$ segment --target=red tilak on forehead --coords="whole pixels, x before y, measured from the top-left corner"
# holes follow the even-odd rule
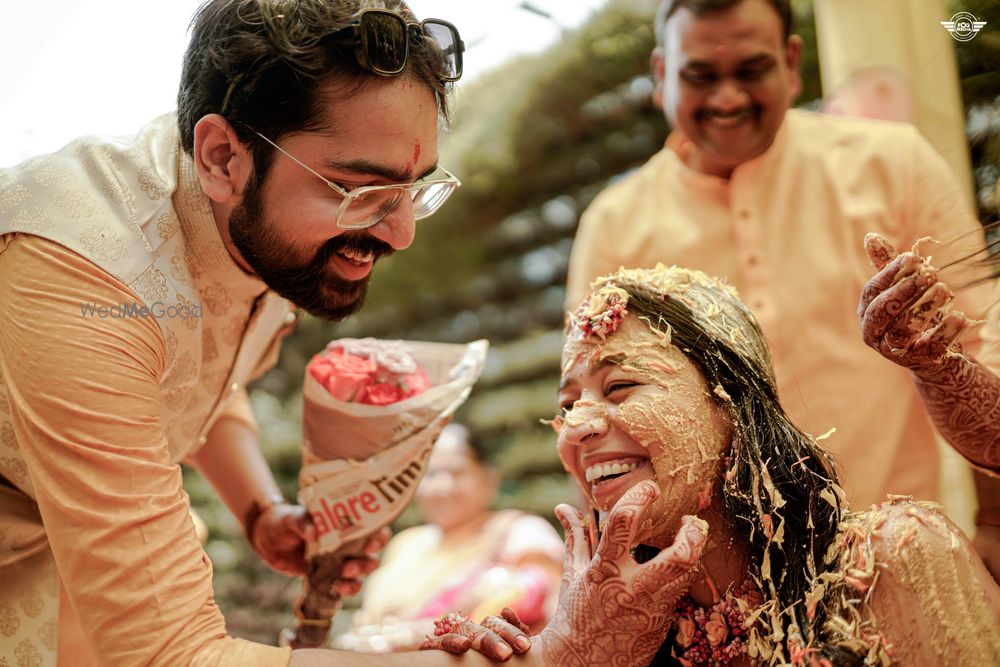
[[[422,152],[421,146],[419,142],[415,142],[414,144],[412,157],[411,162],[406,165],[406,171],[411,173],[417,165]]]

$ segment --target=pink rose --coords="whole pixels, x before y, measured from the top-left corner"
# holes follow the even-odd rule
[[[678,630],[676,640],[679,645],[683,648],[687,648],[691,643],[693,639],[695,631],[695,623],[689,618],[685,617],[681,617],[677,619]]]
[[[710,616],[710,618],[705,627],[707,637],[711,646],[717,646],[728,636],[729,632],[728,627],[722,614],[718,612],[713,612]]]
[[[355,400],[364,388],[368,386],[373,382],[377,367],[373,361],[367,358],[346,354],[337,349],[330,349],[323,355],[316,355],[323,361],[317,362],[315,357],[309,366],[318,366],[315,371],[310,367],[310,372],[319,382],[324,375],[326,379],[324,385],[327,390],[335,399],[347,402]]]
[[[417,366],[416,371],[399,379],[399,383],[401,384],[404,391],[404,399],[423,392],[430,388],[431,384],[423,368]]]
[[[325,387],[329,378],[333,371],[333,367],[322,353],[313,356],[308,365],[307,370],[312,377],[321,385]]]
[[[388,405],[397,402],[405,397],[403,389],[399,385],[394,382],[380,382],[367,385],[357,397],[357,402],[374,405]]]

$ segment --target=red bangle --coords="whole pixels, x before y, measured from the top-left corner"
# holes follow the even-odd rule
[[[253,547],[253,532],[261,516],[267,511],[273,507],[282,504],[287,504],[287,500],[279,494],[273,494],[262,501],[254,497],[244,515],[243,524],[244,532],[247,540]]]
[[[985,526],[1000,527],[1000,509],[981,509],[976,512],[975,521],[976,526]]]

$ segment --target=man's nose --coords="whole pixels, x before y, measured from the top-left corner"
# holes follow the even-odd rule
[[[384,242],[396,250],[404,250],[412,244],[415,236],[415,220],[413,212],[413,203],[409,193],[404,193],[392,210],[380,221],[367,230],[374,237]]]
[[[717,111],[726,112],[736,111],[749,105],[750,101],[750,97],[741,85],[736,81],[731,78],[723,78],[711,94],[708,100],[709,106]]]
[[[565,415],[563,428],[567,443],[579,446],[585,446],[597,441],[609,432],[609,423],[604,404],[592,400],[582,399],[575,402],[572,409]]]

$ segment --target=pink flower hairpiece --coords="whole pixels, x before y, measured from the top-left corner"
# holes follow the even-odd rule
[[[593,292],[583,301],[573,317],[574,326],[579,330],[584,337],[596,336],[603,340],[609,335],[615,332],[627,313],[628,293],[624,290],[612,284],[605,284]]]

